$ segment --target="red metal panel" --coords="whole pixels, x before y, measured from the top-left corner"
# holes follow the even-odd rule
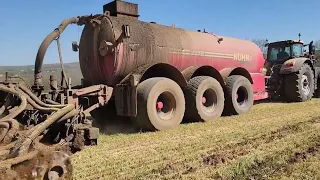
[[[112,86],[120,82],[123,78],[136,69],[147,64],[162,63],[168,63],[176,67],[181,71],[191,66],[211,65],[219,71],[225,68],[231,68],[242,67],[246,69],[253,75],[254,81],[253,89],[257,92],[264,88],[261,83],[263,75],[259,74],[265,62],[261,50],[252,42],[245,40],[221,36],[215,36],[211,34],[187,30],[138,21],[131,18],[117,17],[109,17],[103,20],[100,28],[99,39],[91,38],[95,36],[94,30],[86,30],[82,37],[82,42],[88,44],[83,48],[79,47],[83,54],[80,58],[80,63],[83,71],[84,78],[94,84],[101,83]],[[130,28],[130,37],[124,39],[113,52],[103,57],[97,57],[96,53],[100,51],[94,47],[102,41],[111,41],[114,43],[121,35],[123,25],[128,25]],[[223,39],[219,44],[218,37]]]

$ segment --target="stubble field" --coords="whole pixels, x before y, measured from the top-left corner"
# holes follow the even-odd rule
[[[249,179],[320,179],[320,132],[320,99],[315,99],[305,103],[264,103],[255,105],[251,112],[242,116],[224,117],[214,122],[204,123],[184,124],[173,130],[162,132],[158,132],[111,135],[101,135],[97,146],[87,147],[82,151],[72,156],[73,170],[74,179],[148,179]],[[32,73],[27,75],[23,74],[30,68],[25,66],[20,69],[14,67],[0,67],[1,72],[10,71],[11,76],[17,74],[23,77],[27,82],[32,83]],[[77,62],[66,66],[67,74],[73,78],[73,85],[79,84],[80,69]],[[58,65],[48,65],[47,70],[59,76],[57,69]],[[117,129],[115,124],[111,129]],[[45,78],[49,78],[48,73]]]
[[[72,160],[74,168],[73,175],[74,179],[252,179],[320,179],[320,168],[320,100],[315,99],[304,103],[264,103],[255,105],[251,112],[240,116],[224,117],[214,122],[206,123],[183,124],[177,129],[161,132],[109,135],[102,135],[99,140],[98,146],[88,147],[82,151],[73,155]]]

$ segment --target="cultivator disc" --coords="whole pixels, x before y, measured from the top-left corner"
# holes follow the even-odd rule
[[[0,179],[21,179],[32,180],[30,179],[39,180],[45,180],[43,179],[53,180],[70,179],[72,175],[72,167],[70,159],[70,156],[66,153],[60,151],[48,152],[35,150],[23,156],[18,158],[7,159],[1,162],[0,171],[1,172]]]
[[[69,129],[74,130],[73,126],[66,123],[57,123],[67,114],[74,111],[75,107],[71,104],[63,105],[59,104],[53,105],[44,103],[27,89],[16,84],[0,84],[0,172],[0,179],[49,179],[53,180],[62,179],[69,179],[72,173],[72,169],[70,159],[72,141],[65,136],[73,137],[75,131],[63,131],[66,125]],[[56,143],[52,143],[52,135],[55,139]],[[72,115],[70,118],[76,119]],[[64,136],[59,135],[64,132]],[[56,133],[57,130],[62,132]],[[82,127],[86,127],[84,124]],[[50,145],[45,145],[45,143]]]
[[[58,152],[54,152],[50,155],[48,160],[46,162],[46,158],[42,159],[42,161],[45,160],[44,162],[41,162],[41,159],[36,161],[37,162],[31,172],[31,174],[32,178],[37,179],[46,179],[55,180],[64,179],[68,179],[71,177],[72,173],[72,166],[70,161],[70,157],[67,153],[56,151]]]

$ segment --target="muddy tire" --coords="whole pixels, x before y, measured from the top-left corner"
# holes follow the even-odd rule
[[[284,92],[285,96],[288,101],[298,102],[302,102],[310,100],[313,96],[314,92],[314,76],[313,71],[309,65],[308,64],[304,64],[297,73],[293,73],[285,76],[284,79]]]
[[[157,77],[155,78],[147,79],[138,85],[137,90],[137,103],[138,109],[137,115],[134,119],[138,126],[145,130],[166,130],[176,128],[182,121],[184,115],[185,109],[185,100],[184,95],[182,90],[178,84],[172,80],[167,78],[161,78]]]
[[[224,93],[222,88],[219,82],[215,79],[211,77],[203,76],[193,77],[188,83],[186,91],[185,89],[186,105],[186,111],[185,116],[186,122],[193,122],[198,121],[205,122],[214,120],[218,119],[221,115],[223,111],[224,107]]]
[[[239,75],[233,75],[228,77],[226,81],[225,96],[225,106],[224,110],[223,115],[237,115],[246,113],[250,111],[253,105],[254,100],[253,93],[252,85],[248,79],[243,76]]]

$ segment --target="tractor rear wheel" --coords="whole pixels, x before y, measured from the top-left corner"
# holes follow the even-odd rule
[[[205,76],[198,76],[191,79],[188,83],[187,88],[185,92],[186,98],[186,112],[185,117],[188,122],[199,121],[205,122],[214,120],[218,119],[221,115],[224,107],[224,93],[222,88],[219,82],[215,79],[211,77]]]
[[[235,115],[242,114],[246,113],[250,111],[253,105],[254,100],[253,93],[252,85],[248,79],[243,76],[239,75],[232,75],[227,78],[225,92],[225,106],[223,114],[226,115]]]
[[[312,68],[307,64],[304,64],[297,73],[295,73],[289,74],[284,77],[284,92],[287,100],[289,101],[298,102],[302,102],[310,100],[313,96],[314,90],[314,76]]]
[[[178,126],[182,121],[184,115],[185,109],[185,100],[184,95],[182,90],[178,84],[172,80],[167,78],[156,77],[148,79],[140,83],[137,88],[137,115],[133,120],[144,130],[165,130],[172,129]]]

